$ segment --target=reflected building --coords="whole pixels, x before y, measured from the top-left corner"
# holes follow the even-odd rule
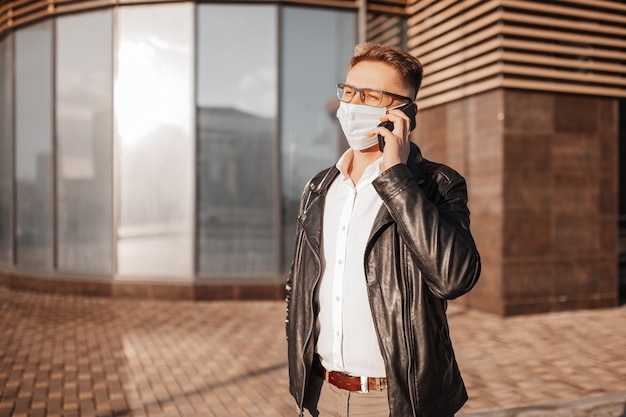
[[[335,85],[345,80],[346,65],[359,38],[396,45],[421,59],[426,73],[418,98],[418,125],[412,137],[427,158],[449,164],[467,178],[473,232],[483,260],[483,273],[477,287],[458,303],[502,315],[615,305],[626,293],[626,148],[625,7],[620,0],[547,2],[372,0],[364,4],[345,0],[279,0],[257,3],[178,1],[111,2],[35,0],[0,3],[0,283],[16,288],[100,295],[200,299],[247,298],[281,298],[292,252],[298,203],[304,184],[316,172],[336,162],[346,147],[336,121]]]
[[[86,0],[70,11],[52,7],[45,18],[15,22],[0,8],[0,277],[12,287],[107,295],[188,298],[281,297],[294,234],[295,208],[307,178],[337,159],[343,143],[326,104],[345,75],[345,67],[356,41],[356,11],[340,7],[299,7],[277,3],[260,5],[165,2],[92,8]]]
[[[198,138],[197,158],[198,166],[197,177],[199,186],[197,192],[198,270],[209,278],[215,274],[228,276],[244,270],[270,275],[277,255],[276,220],[274,205],[276,198],[276,146],[275,142],[277,123],[275,118],[258,116],[232,108],[199,108],[197,114]]]

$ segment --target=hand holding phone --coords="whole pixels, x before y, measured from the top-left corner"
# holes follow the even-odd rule
[[[411,102],[406,104],[398,109],[403,112],[409,117],[410,121],[410,130],[413,130],[416,125],[415,115],[416,117],[416,107],[415,103]],[[379,124],[378,127],[384,127],[391,131],[395,128],[391,121],[384,121]],[[379,134],[378,137],[379,150],[383,153],[385,144],[385,140],[383,136]]]

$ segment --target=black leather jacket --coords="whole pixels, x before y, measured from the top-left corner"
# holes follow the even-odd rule
[[[384,203],[375,219],[365,251],[365,270],[369,300],[388,381],[388,397],[391,417],[444,417],[453,415],[467,401],[467,393],[457,365],[451,343],[446,315],[447,300],[461,296],[474,286],[480,274],[480,258],[469,229],[469,214],[465,179],[449,167],[423,159],[417,146],[412,145],[407,164],[399,164],[384,172],[372,182]],[[290,389],[301,411],[307,382],[311,373],[315,347],[315,319],[314,292],[321,276],[321,249],[324,203],[327,189],[339,172],[334,166],[317,174],[306,187],[301,200],[294,259],[287,282],[287,330]]]

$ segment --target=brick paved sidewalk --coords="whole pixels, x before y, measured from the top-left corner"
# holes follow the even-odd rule
[[[141,416],[206,417],[295,416],[293,401],[288,394],[283,324],[284,306],[283,302],[206,302],[127,300],[16,292],[0,287],[0,417],[92,416],[105,417]],[[517,317],[504,319],[452,305],[449,312],[452,338],[471,398],[460,414],[471,415],[577,399],[601,399],[608,395],[626,392],[626,307],[609,309]],[[505,414],[523,416],[565,415],[532,413]]]

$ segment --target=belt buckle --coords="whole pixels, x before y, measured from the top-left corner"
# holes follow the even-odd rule
[[[361,388],[360,393],[368,393],[369,391],[368,377],[366,376],[360,376],[360,386]]]

